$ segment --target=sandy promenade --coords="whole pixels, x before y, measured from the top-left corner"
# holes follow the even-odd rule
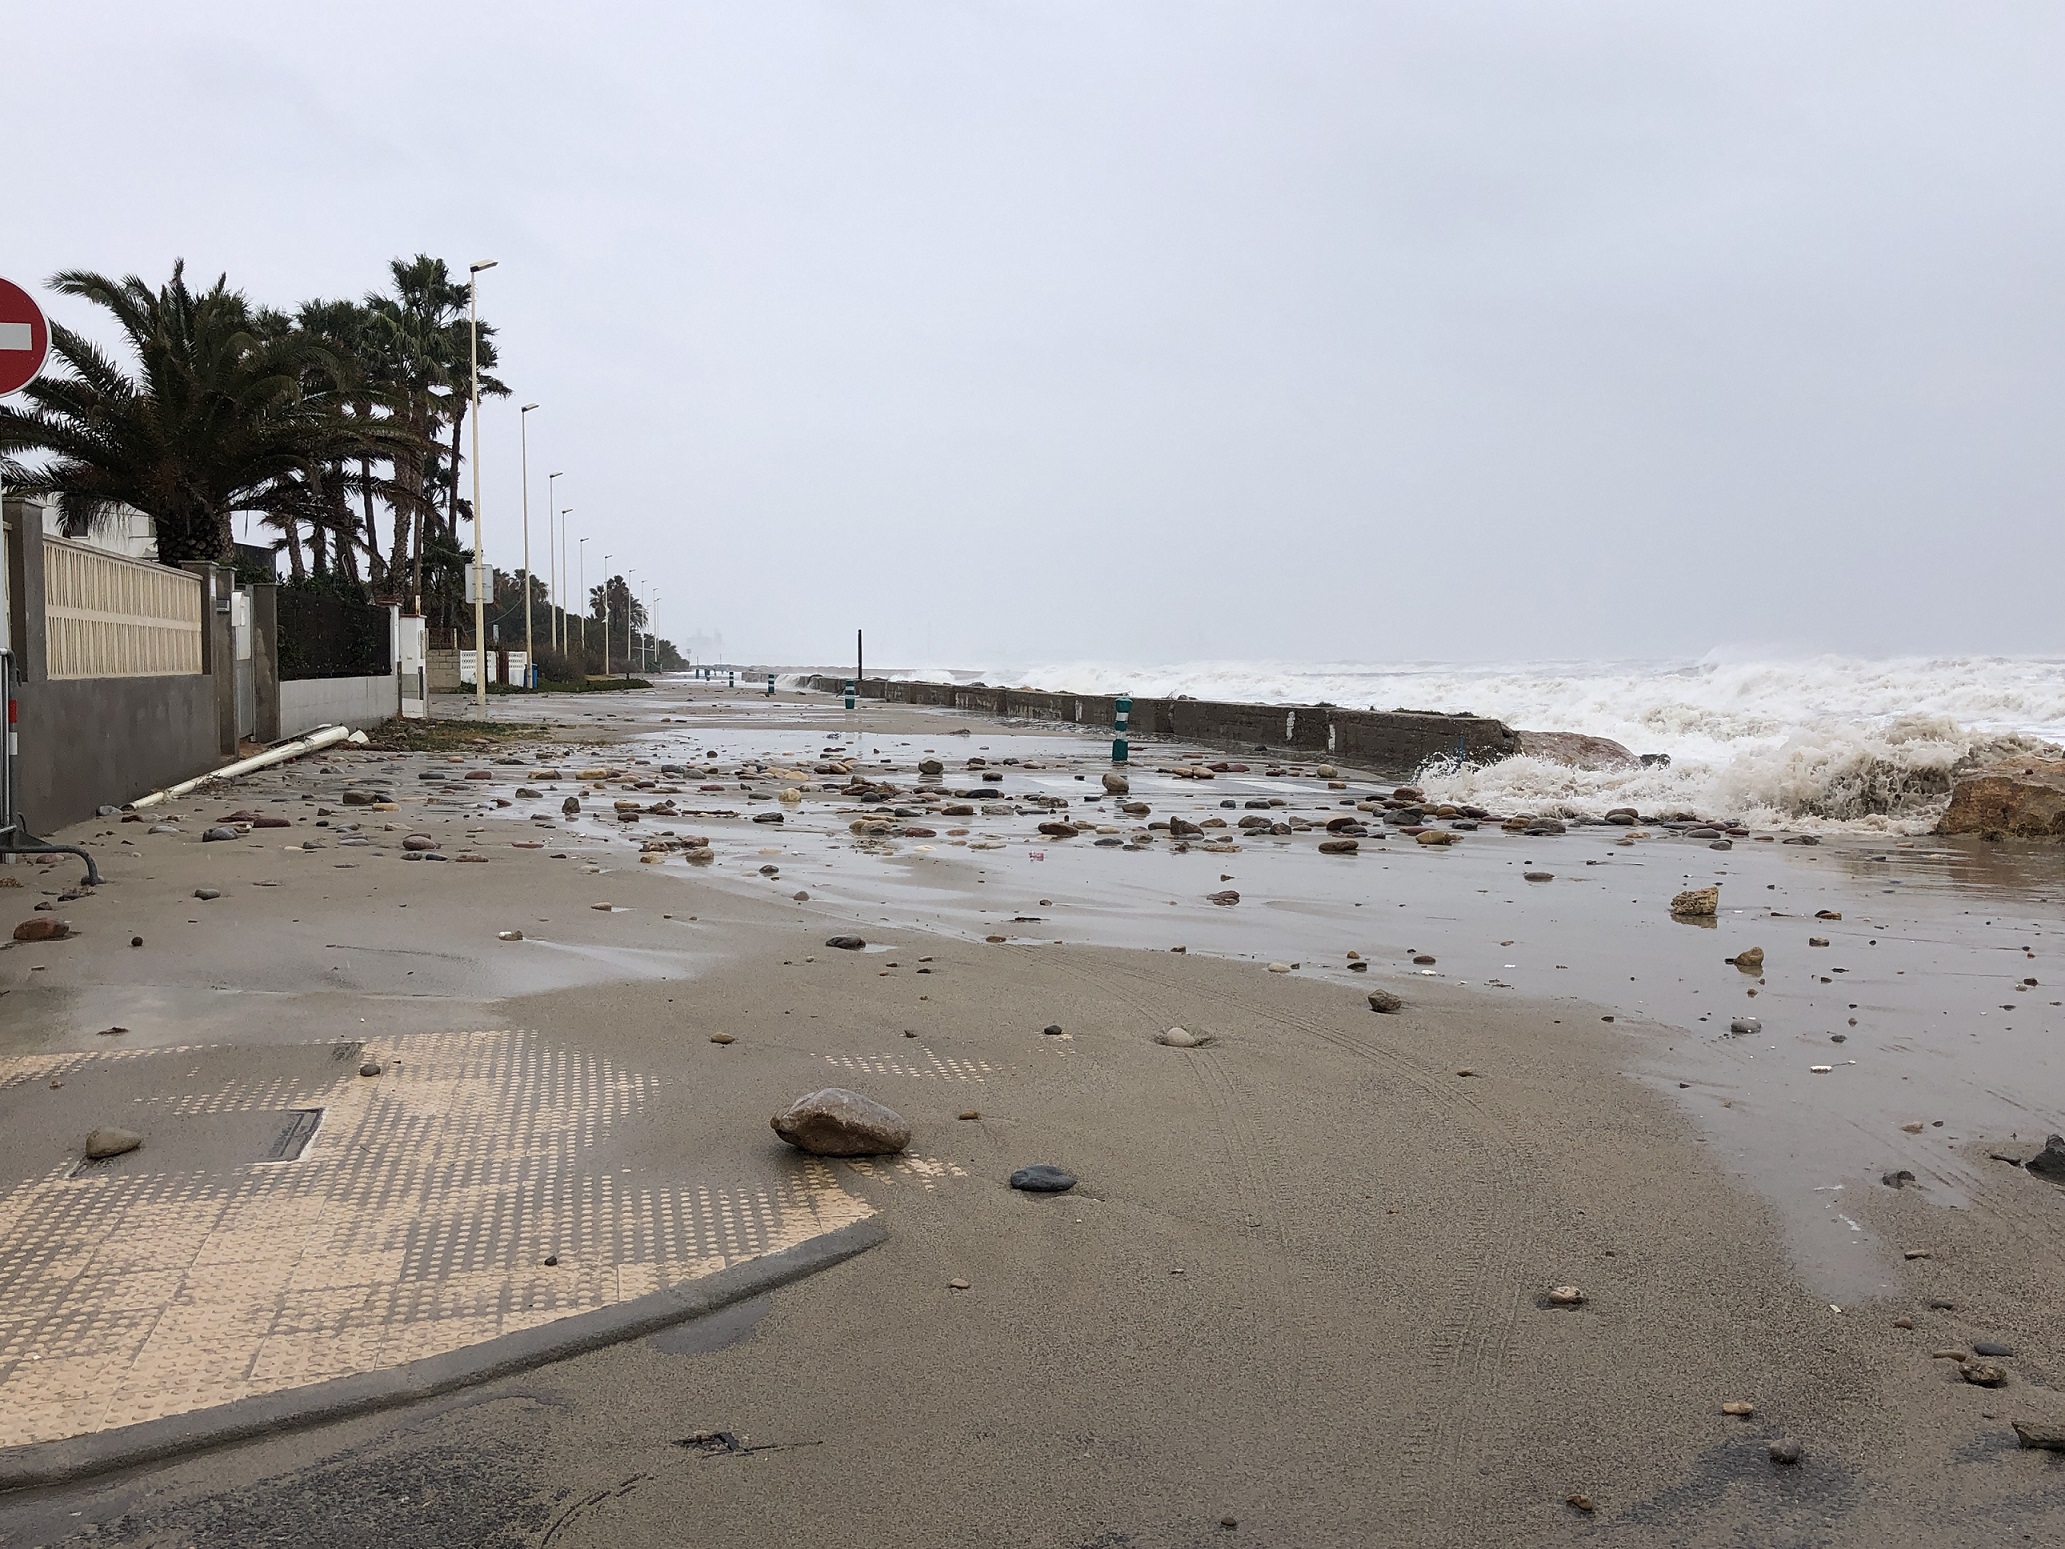
[[[0,1544],[756,1544],[1301,1545],[2059,1543],[2059,1455],[2018,1449],[2011,1419],[2061,1424],[2062,1192],[1995,1162],[2059,1112],[2034,992],[1989,1058],[2025,1061],[2015,1120],[1958,1098],[1956,1082],[1859,1101],[1833,1129],[1878,1140],[1879,1116],[1949,1117],[1934,1135],[1884,1125],[1886,1166],[1928,1144],[1921,1189],[1872,1188],[1880,1153],[1785,1119],[1807,1098],[1748,1068],[1748,1049],[1685,1036],[1707,1009],[1857,1016],[1823,971],[1762,985],[1698,977],[1721,935],[1661,926],[1639,938],[1661,984],[1637,1006],[1563,946],[1636,929],[1571,881],[1533,934],[1489,935],[1507,884],[1463,869],[1530,862],[1486,832],[1437,857],[1407,844],[1321,875],[1310,841],[1220,853],[1042,841],[1037,809],[900,820],[924,837],[871,836],[833,778],[784,805],[785,779],[738,776],[741,758],[846,751],[907,788],[923,750],[1004,770],[1006,795],[1096,785],[1096,743],[945,716],[719,694],[698,686],[513,707],[562,727],[459,754],[344,753],[176,805],[172,824],[85,824],[108,885],[53,909],[79,936],[0,951],[0,1217],[16,1250],[0,1267],[0,1423],[18,1443],[117,1425],[203,1356],[215,1383],[288,1385],[640,1294],[863,1217],[887,1227],[883,1246],[727,1313],[433,1401],[0,1501]],[[856,1087],[903,1112],[917,1137],[898,1163],[813,1163],[780,1146],[766,1117],[802,1090]],[[1744,1152],[1774,1134],[1799,1168],[1846,1184],[1839,1212],[1870,1245],[1846,1260]],[[1805,897],[1839,861],[1738,843],[1724,886]],[[293,1198],[250,1152],[272,1114],[324,1107]],[[2050,873],[2030,857],[2014,974],[2055,983]],[[144,1114],[129,1172],[73,1178],[84,1129]],[[203,1197],[222,1224],[180,1264],[138,1253]],[[1942,1060],[1888,1008],[1882,1083]],[[1942,1351],[2005,1343],[2005,1386],[1974,1386]],[[89,1242],[72,1199],[115,1183],[128,1216]],[[1004,1177],[1043,1160],[1081,1178],[1069,1195],[1015,1194]],[[1315,817],[1377,788],[1306,777],[1292,800]],[[662,831],[709,837],[715,861],[637,860]],[[1927,951],[2011,954],[1943,912]],[[1890,927],[1839,966],[1928,962]],[[17,921],[71,874],[12,868]],[[200,831],[237,809],[290,818],[215,844]],[[1143,748],[1135,786],[1163,820],[1178,801]],[[1575,833],[1548,864],[1567,876],[1608,855]],[[618,799],[672,800],[675,813],[598,821]],[[729,775],[658,776],[691,745]],[[47,1382],[28,1357],[62,1337],[72,1369]],[[1832,1064],[1819,1019],[1790,1052]],[[1691,863],[1659,851],[1643,899]],[[1173,1024],[1210,1036],[1197,1050],[1152,1041]],[[341,804],[384,779],[395,810]],[[1397,1016],[1370,1012],[1374,987],[1406,999]],[[411,833],[451,861],[401,859]],[[1797,1439],[1804,1461],[1773,1464],[1775,1438]]]

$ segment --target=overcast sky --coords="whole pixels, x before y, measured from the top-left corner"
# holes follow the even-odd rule
[[[1809,651],[2058,653],[2065,480],[2065,10],[2053,3],[1250,0],[733,0],[727,4],[78,4],[11,8],[4,273],[28,285],[73,265],[162,279],[176,257],[279,305],[377,287],[395,254],[499,259],[482,288],[517,399],[489,407],[483,452],[489,558],[518,563],[517,402],[531,401],[535,541],[553,469],[576,531],[657,582],[663,633],[719,628],[741,660],[844,661],[862,624],[873,663],[972,666],[1088,658],[1472,659]]]

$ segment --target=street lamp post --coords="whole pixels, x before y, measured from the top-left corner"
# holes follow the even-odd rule
[[[632,662],[635,644],[635,624],[638,598],[637,593],[630,580],[631,576],[636,573],[638,566],[628,566],[625,573],[626,585],[626,620],[627,632],[626,651],[624,655],[624,671],[628,678],[633,672]]]
[[[609,563],[611,555],[605,551],[603,558],[603,572],[605,577],[602,588],[603,594],[603,629],[604,679],[609,676],[610,637],[610,603],[611,597]]]
[[[480,718],[486,720],[485,597],[484,525],[481,498],[481,478],[479,448],[480,419],[477,296],[478,273],[495,266],[497,261],[477,261],[469,266],[469,321],[471,357],[471,406],[472,511],[474,532],[474,597],[476,704]]]
[[[532,615],[532,579],[528,519],[527,432],[527,415],[539,407],[536,403],[522,405],[520,412],[520,431],[522,494],[524,616],[525,622],[525,687],[531,686],[535,662]]]
[[[583,659],[585,663],[585,615],[586,601],[585,578],[585,543],[590,540],[585,536],[576,542],[583,612],[578,616],[580,633],[579,644]],[[582,670],[585,676],[585,665]]]
[[[566,645],[564,623],[565,602],[564,595],[564,573],[559,561],[559,547],[555,538],[556,489],[553,481],[565,475],[561,472],[554,472],[548,475],[547,535],[548,565],[551,575],[551,591],[558,609],[552,632],[559,650],[564,653]]]

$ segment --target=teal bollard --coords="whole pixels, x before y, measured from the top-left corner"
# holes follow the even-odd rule
[[[856,688],[854,680],[845,680],[844,689],[844,707],[848,710],[854,710],[856,703]]]
[[[1122,764],[1128,762],[1128,737],[1131,703],[1130,697],[1122,696],[1115,701],[1115,735],[1112,746],[1112,762]]]
[[[776,690],[776,674],[769,673],[767,675],[765,692],[767,697],[774,697]]]

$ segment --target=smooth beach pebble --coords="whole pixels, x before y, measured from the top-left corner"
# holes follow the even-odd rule
[[[841,935],[826,939],[825,945],[830,948],[852,951],[858,951],[866,946],[865,940],[859,936]]]
[[[735,1041],[734,1036],[728,1033],[720,1032],[710,1035],[709,1041],[716,1044],[725,1045]]]
[[[1721,1405],[1721,1413],[1731,1416],[1747,1418],[1754,1415],[1756,1409],[1752,1403],[1738,1400],[1725,1402]]]
[[[969,1109],[961,1112],[957,1115],[957,1119],[964,1121],[978,1120],[981,1116],[979,1110]]]
[[[1267,971],[1272,973],[1287,974],[1292,971],[1292,965],[1284,962],[1272,962],[1267,967]]]
[[[1066,1171],[1050,1164],[1033,1164],[1014,1171],[1008,1178],[1010,1188],[1026,1192],[1057,1193],[1067,1192],[1076,1186],[1078,1180]]]
[[[953,1278],[946,1283],[949,1290],[966,1290],[971,1288],[971,1282],[961,1278]]]
[[[1784,1466],[1797,1465],[1803,1460],[1804,1449],[1797,1440],[1787,1437],[1772,1440],[1767,1447],[1767,1454],[1773,1464]]]
[[[505,942],[523,941],[524,937],[522,930],[505,930],[498,933],[498,939]]]
[[[359,1073],[362,1077],[376,1077],[382,1074],[382,1068],[379,1063],[372,1061],[367,1061],[360,1066]]]
[[[1544,1300],[1551,1306],[1572,1307],[1582,1305],[1587,1299],[1579,1287],[1572,1285],[1560,1285],[1550,1288],[1545,1294]]]

